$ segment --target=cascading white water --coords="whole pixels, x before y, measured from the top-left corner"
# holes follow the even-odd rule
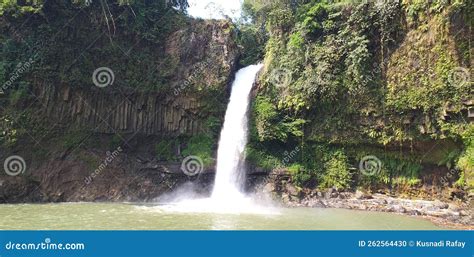
[[[263,65],[260,64],[256,65],[251,65],[240,70],[236,73],[236,77],[233,83],[231,95],[227,110],[219,144],[215,183],[211,198],[195,199],[190,198],[169,204],[160,206],[159,209],[174,212],[186,212],[240,214],[244,213],[272,215],[279,213],[275,209],[255,203],[252,198],[247,196],[242,192],[245,179],[244,152],[248,139],[248,112],[250,100],[250,93],[255,80],[256,75]]]
[[[230,101],[227,108],[225,119],[219,143],[215,183],[212,195],[213,199],[225,199],[230,200],[243,197],[242,191],[245,178],[244,156],[244,152],[248,139],[248,111],[250,100],[250,93],[255,80],[256,75],[263,65],[260,64],[256,65],[251,65],[238,71],[232,86]]]

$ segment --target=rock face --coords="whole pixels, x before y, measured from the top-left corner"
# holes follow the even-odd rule
[[[43,106],[36,114],[42,117],[47,117],[58,123],[81,127],[87,127],[98,133],[140,133],[148,135],[159,135],[166,136],[183,134],[188,135],[194,135],[202,131],[203,126],[202,121],[206,118],[198,115],[202,105],[195,97],[166,95],[159,93],[147,93],[133,92],[129,94],[118,92],[103,92],[97,89],[87,90],[73,89],[69,87],[61,88],[53,86],[39,87],[36,93]]]
[[[208,132],[206,123],[211,116],[215,123],[222,119],[226,109],[221,106],[227,102],[229,87],[236,69],[240,53],[236,43],[234,30],[228,21],[187,20],[184,25],[159,42],[140,40],[133,47],[132,58],[115,47],[110,47],[109,39],[97,40],[89,56],[88,61],[67,67],[54,57],[40,59],[43,66],[54,67],[54,72],[24,74],[29,85],[27,97],[21,99],[11,107],[27,114],[29,119],[22,124],[30,137],[39,139],[41,143],[36,142],[46,154],[37,158],[38,152],[24,142],[15,148],[1,149],[0,159],[4,160],[8,155],[15,154],[26,158],[28,170],[23,176],[12,177],[0,172],[0,203],[84,201],[140,201],[151,200],[192,180],[197,182],[197,186],[205,195],[212,183],[214,174],[208,171],[198,178],[190,178],[182,173],[180,159],[173,159],[173,163],[161,163],[156,159],[156,148],[161,139],[178,139]],[[113,136],[127,134],[127,139],[119,143],[127,150],[100,172],[96,172],[106,157],[105,151],[113,149]],[[102,87],[93,84],[102,83],[101,77],[93,78],[94,69],[104,66],[113,71],[112,83]],[[77,142],[74,133],[67,133],[76,129],[94,136],[94,144],[84,145],[82,135]],[[73,137],[74,147],[64,146],[65,139],[53,140],[64,134]],[[115,37],[116,42],[130,43],[129,33]],[[60,40],[68,49],[74,42],[74,38]],[[64,70],[69,80],[57,77],[56,70]],[[0,108],[0,116],[10,114],[4,108]],[[0,96],[0,105],[9,101],[4,96]],[[177,146],[175,155],[181,157],[181,148]],[[25,135],[21,140],[28,141],[32,139]],[[141,154],[155,157],[142,158]],[[142,75],[151,77],[142,80]],[[112,59],[115,63],[106,62]],[[212,171],[213,167],[205,167]]]
[[[41,167],[37,168],[28,176],[11,177],[7,176],[0,176],[0,203],[51,202],[107,201],[111,202],[120,201],[129,201],[133,202],[150,201],[183,186],[192,181],[197,195],[208,195],[214,179],[214,172],[205,170],[200,176],[192,177],[187,176],[180,170],[180,164],[164,163],[152,166],[138,163],[130,156],[126,154],[121,154],[103,169],[92,169],[86,164],[77,159],[59,160],[48,160],[42,163]],[[104,153],[99,158],[106,158]]]
[[[172,86],[186,87],[187,82],[201,87],[222,89],[231,78],[231,73],[235,70],[239,53],[238,48],[234,40],[234,36],[231,23],[225,21],[193,20],[187,28],[176,32],[167,40],[165,50],[166,54],[172,60],[177,61],[179,64],[173,73],[182,75],[177,76],[177,82]]]
[[[228,86],[232,80],[239,54],[230,23],[225,21],[211,21],[193,20],[189,26],[184,29],[174,32],[167,40],[164,47],[165,59],[172,63],[172,67],[166,86],[159,90],[146,91],[129,88],[120,81],[103,88],[95,87],[92,80],[90,85],[74,86],[36,82],[33,86],[33,93],[39,102],[36,115],[51,120],[56,123],[72,125],[78,127],[87,127],[99,133],[139,133],[147,135],[173,136],[182,135],[193,135],[203,132],[203,123],[206,119],[206,113],[203,108],[213,109],[217,107],[206,105],[203,92],[215,90],[223,92],[219,101],[224,102]],[[116,74],[116,80],[122,79],[126,75]]]

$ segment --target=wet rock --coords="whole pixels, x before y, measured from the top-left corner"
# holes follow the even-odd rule
[[[419,216],[421,215],[421,212],[415,209],[411,209],[413,210],[409,210],[407,213],[410,215]]]
[[[403,206],[399,205],[393,205],[395,206],[391,206],[389,209],[390,212],[401,213],[406,213],[406,209]]]
[[[136,158],[136,162],[139,163],[144,164],[148,162],[148,161],[141,157],[137,156]]]
[[[273,183],[268,183],[264,186],[263,190],[264,192],[269,193],[274,192],[275,190],[275,184]]]
[[[286,193],[283,193],[281,197],[281,198],[283,202],[283,203],[288,204],[292,203],[291,202],[290,196]]]
[[[449,204],[448,209],[452,211],[460,211],[461,209],[460,207],[454,204]]]
[[[433,203],[434,206],[440,209],[448,209],[449,205],[449,204],[441,202],[442,201],[437,200],[436,199]]]
[[[435,217],[446,218],[449,216],[447,212],[443,211],[427,211],[424,213],[423,214]]]
[[[337,198],[339,194],[335,188],[330,188],[326,191],[325,196],[327,198]]]
[[[322,201],[318,199],[314,199],[316,200],[311,200],[309,201],[307,206],[309,207],[318,208],[325,208],[326,206],[326,204]]]
[[[357,190],[354,196],[357,199],[362,200],[369,199],[373,199],[373,196],[367,193],[363,192],[359,190]]]
[[[294,186],[290,184],[287,184],[286,187],[286,191],[290,194],[288,195],[299,197],[300,195],[300,191]]]

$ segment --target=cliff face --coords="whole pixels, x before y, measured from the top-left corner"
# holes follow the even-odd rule
[[[188,27],[175,32],[166,40],[164,59],[174,64],[165,89],[145,91],[124,86],[119,82],[103,88],[95,87],[91,80],[89,85],[74,86],[45,82],[32,84],[32,92],[38,101],[36,115],[68,127],[88,128],[97,133],[139,133],[147,135],[172,136],[185,135],[191,136],[204,132],[204,123],[210,114],[204,108],[211,109],[215,108],[203,95],[202,91],[209,91],[214,90],[222,92],[218,101],[225,102],[226,90],[236,66],[239,54],[229,23],[222,21],[202,21],[194,20]],[[114,73],[114,80],[124,80],[124,74]]]
[[[265,50],[265,67],[260,78],[256,100],[253,109],[253,136],[250,141],[251,153],[249,160],[256,165],[272,170],[285,168],[290,173],[292,182],[301,187],[314,188],[337,188],[352,189],[361,187],[373,190],[379,188],[402,192],[423,197],[450,187],[472,192],[473,162],[471,156],[474,142],[472,108],[472,51],[470,34],[472,6],[466,1],[449,2],[411,1],[387,1],[378,4],[370,1],[337,3],[315,2],[293,9],[282,6],[268,11],[270,38]],[[375,159],[376,174],[364,175],[366,158]],[[274,16],[285,13],[288,19],[272,20]]]
[[[0,202],[124,200],[136,201],[154,198],[190,180],[182,173],[180,163],[190,139],[200,135],[206,135],[206,151],[212,156],[217,140],[215,133],[209,129],[219,127],[222,122],[229,93],[229,89],[240,55],[234,27],[227,21],[189,19],[180,14],[160,14],[157,19],[152,19],[156,8],[141,10],[153,12],[148,17],[138,17],[126,6],[115,6],[111,10],[115,19],[115,32],[105,25],[103,14],[92,6],[90,14],[60,1],[51,1],[42,10],[44,14],[32,14],[32,19],[4,16],[0,17],[0,26],[2,47],[0,66],[0,78],[2,85],[7,85],[0,96],[0,158],[3,162],[8,156],[17,155],[25,160],[26,167],[22,175],[12,176],[0,171]],[[200,178],[206,186],[212,180],[213,174]],[[121,146],[120,153],[109,161],[110,153]],[[211,165],[206,162],[206,170],[212,171]],[[192,149],[185,154],[193,155]],[[54,15],[54,22],[48,20]]]

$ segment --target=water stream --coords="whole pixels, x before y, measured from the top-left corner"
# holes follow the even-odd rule
[[[225,121],[223,127],[219,144],[215,183],[212,198],[216,199],[223,198],[231,201],[240,199],[244,197],[242,192],[245,178],[244,152],[248,139],[248,111],[250,99],[250,94],[257,72],[264,66],[260,64],[246,67],[238,71],[232,87],[232,91],[225,117]]]
[[[265,230],[278,229],[302,229],[306,230],[331,229],[434,229],[438,227],[427,221],[393,214],[333,209],[303,208],[279,208],[255,203],[252,197],[243,193],[243,185],[245,180],[244,151],[247,141],[249,97],[256,75],[263,65],[251,65],[238,71],[232,87],[232,91],[219,143],[217,167],[215,183],[211,197],[207,198],[195,199],[186,194],[186,190],[174,192],[180,196],[165,204],[129,204],[125,203],[109,204],[90,203],[64,204],[28,204],[0,205],[0,229],[144,229],[148,230],[159,229],[185,230],[204,229],[224,230],[229,229],[261,229]]]
[[[243,188],[245,180],[245,158],[244,153],[248,138],[248,112],[250,100],[250,93],[256,78],[257,73],[263,67],[262,63],[257,65],[251,65],[241,69],[236,74],[235,79],[232,85],[232,90],[229,103],[226,112],[223,128],[221,132],[218,150],[216,173],[215,183],[211,197],[202,199],[187,199],[160,206],[160,209],[172,212],[193,213],[201,213],[254,214],[276,214],[279,212],[274,208],[265,207],[259,204],[254,203],[253,199],[243,193]]]

